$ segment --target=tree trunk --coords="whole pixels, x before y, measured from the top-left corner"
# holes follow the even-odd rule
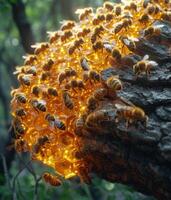
[[[91,127],[85,127],[80,135],[80,143],[83,144],[80,152],[89,167],[89,172],[92,172],[105,179],[112,182],[117,182],[133,186],[137,190],[145,194],[152,195],[161,200],[167,200],[171,199],[171,56],[169,48],[171,44],[171,24],[166,22],[158,22],[153,25],[163,24],[161,36],[157,37],[152,37],[144,39],[140,37],[133,54],[122,59],[120,65],[113,67],[102,72],[103,79],[105,80],[112,75],[118,75],[123,83],[123,90],[119,93],[115,99],[111,99],[107,98],[99,103],[99,107],[94,112],[105,110],[111,120],[108,121],[99,121]],[[124,120],[116,123],[115,118],[117,109],[115,104],[129,105],[128,101],[144,109],[149,118],[146,128],[140,123],[130,125],[127,129]],[[151,73],[148,78],[141,76],[136,79],[133,74],[131,66],[134,64],[146,54],[150,55],[150,59],[155,60],[158,64]]]

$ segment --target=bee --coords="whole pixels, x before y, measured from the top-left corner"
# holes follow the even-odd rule
[[[141,15],[140,19],[139,20],[140,23],[144,24],[148,23],[150,19],[149,15],[145,13],[146,14]]]
[[[130,19],[125,19],[121,22],[119,22],[115,25],[114,32],[115,34],[119,33],[123,28],[127,29],[128,27],[132,25],[132,20]]]
[[[48,93],[48,95],[56,97],[57,95],[58,97],[58,93],[56,89],[51,87],[49,87],[47,91]]]
[[[104,46],[102,42],[100,41],[97,42],[92,45],[93,50],[96,51],[101,49],[102,51],[104,47]]]
[[[90,68],[88,62],[88,60],[84,57],[80,59],[80,64],[81,68],[85,71],[88,71]]]
[[[134,106],[126,106],[119,104],[115,104],[116,110],[117,108],[116,116],[115,120],[117,124],[121,119],[125,119],[126,121],[126,127],[128,127],[128,125],[134,122],[140,121],[141,122],[145,123],[145,125],[146,125],[148,118],[145,113],[141,108]]]
[[[163,13],[162,11],[161,18],[162,19],[170,22],[171,20],[171,11],[164,11]]]
[[[150,16],[151,15],[155,13],[155,6],[153,5],[149,5],[147,8],[147,12]]]
[[[110,119],[110,117],[107,111],[105,110],[99,110],[97,111],[92,113],[88,115],[88,116],[85,123],[86,126],[91,128],[92,127],[98,127],[102,121],[109,121]]]
[[[74,45],[71,45],[68,51],[69,55],[71,55],[75,52],[76,48]]]
[[[16,115],[20,117],[26,116],[26,111],[22,108],[18,108],[15,112]]]
[[[65,68],[66,79],[68,77],[77,76],[77,73],[75,69],[71,68],[67,68],[66,70]]]
[[[25,134],[25,127],[21,122],[20,120],[15,118],[12,123],[12,125],[14,129],[14,134],[11,136],[16,139],[21,138],[19,137]]]
[[[26,141],[22,140],[24,139],[19,138],[15,140],[14,145],[15,148],[17,152],[26,152],[28,148]]]
[[[136,46],[136,42],[137,42],[140,40],[136,38],[130,38],[126,36],[121,36],[120,39],[124,46],[125,44],[127,48],[131,51],[135,51],[137,47]]]
[[[100,82],[101,80],[101,75],[97,72],[93,70],[90,70],[88,73],[89,79],[94,81],[95,82]]]
[[[49,140],[48,136],[44,135],[46,136],[39,137],[37,142],[34,146],[33,148],[33,152],[37,154],[41,151],[41,149],[45,144],[49,142]]]
[[[119,76],[111,76],[111,77],[107,79],[106,84],[108,88],[114,92],[121,90],[122,90],[123,86],[122,88],[122,84],[118,77]]]
[[[28,74],[32,74],[34,76],[38,75],[37,74],[37,70],[35,66],[32,66],[28,69],[27,69],[25,73]]]
[[[40,54],[42,52],[48,48],[49,48],[49,44],[47,43],[40,43],[30,46],[34,48],[35,48],[34,53],[36,55]]]
[[[52,115],[48,113],[45,117],[45,121],[46,120],[50,123],[55,121],[55,117]]]
[[[18,77],[18,79],[22,85],[30,86],[31,82],[30,77],[26,75],[20,74]]]
[[[97,37],[101,38],[100,35],[100,33],[101,35],[104,30],[105,30],[103,26],[101,25],[99,26],[97,26],[94,30],[93,34]]]
[[[120,62],[122,57],[122,55],[120,51],[118,49],[114,48],[112,51],[112,53],[111,53],[113,58],[117,60],[116,61]]]
[[[73,35],[72,31],[65,31],[61,37],[61,41],[63,42],[67,40],[68,39],[73,36]]]
[[[51,59],[46,60],[48,61],[43,65],[43,70],[46,71],[50,71],[54,63],[55,62]]]
[[[111,21],[114,17],[115,16],[111,13],[108,13],[108,15],[107,13],[105,17],[106,21]]]
[[[98,16],[97,14],[97,19],[101,21],[104,21],[105,19],[105,15],[101,14],[99,14]]]
[[[81,91],[81,89],[85,89],[85,88],[84,84],[82,80],[78,80],[77,82],[77,86]]]
[[[35,110],[39,112],[39,111],[46,112],[46,102],[43,100],[38,100],[34,99],[30,101],[31,104]]]
[[[83,182],[87,184],[91,184],[91,177],[89,176],[87,168],[83,166],[79,166],[78,169],[78,174],[82,182]]]
[[[36,86],[33,86],[31,90],[32,94],[33,94],[38,97],[40,93],[41,90],[39,86],[35,85]]]
[[[25,104],[27,101],[26,97],[24,93],[17,93],[16,95],[15,93],[15,98],[16,98],[18,102]]]
[[[151,0],[144,0],[143,5],[144,9],[145,7],[146,9],[151,2]]]
[[[37,56],[35,55],[28,55],[23,57],[25,58],[24,65],[31,65],[35,62],[33,61],[37,61]]]
[[[144,35],[145,37],[154,36],[159,36],[161,34],[161,30],[159,26],[157,27],[150,26],[149,28],[148,26],[148,28],[144,30]]]
[[[70,94],[66,91],[64,91],[62,95],[63,97],[64,104],[67,108],[72,110],[74,107],[74,103],[71,98]]]
[[[41,81],[45,81],[46,80],[51,76],[50,72],[46,71],[47,72],[42,72],[40,79]]]
[[[112,11],[114,8],[113,3],[109,2],[105,2],[103,5],[103,7],[109,11]]]
[[[63,31],[67,30],[71,30],[74,26],[75,28],[75,22],[73,21],[64,21],[63,25],[61,27],[62,32]]]
[[[58,81],[60,85],[66,78],[66,73],[64,72],[60,72],[58,76]]]
[[[65,123],[57,118],[55,118],[54,125],[54,127],[60,129],[61,130],[65,130],[66,128],[66,127]]]
[[[83,38],[78,38],[80,39],[75,40],[74,44],[70,46],[68,53],[69,51],[69,55],[72,55],[76,49],[79,49],[79,51],[81,46],[82,48],[82,45],[84,42]]]
[[[98,104],[97,98],[96,100],[93,96],[90,96],[87,101],[87,108],[89,111],[93,111],[97,108]]]
[[[117,17],[118,16],[122,14],[122,10],[121,6],[116,6],[115,9],[115,11],[114,11]]]
[[[94,26],[99,25],[101,21],[96,17],[94,19],[93,17],[92,23]]]
[[[145,55],[142,60],[138,62],[134,65],[133,66],[133,71],[136,76],[140,75],[141,73],[145,73],[147,77],[148,76],[149,76],[151,68],[154,67],[158,66],[157,62],[150,60],[149,61],[149,56],[147,55]]]
[[[77,33],[77,37],[83,37],[83,38],[91,32],[90,28],[83,28],[83,30]]]
[[[76,136],[77,135],[81,134],[81,130],[83,129],[85,122],[86,119],[88,114],[84,113],[86,114],[82,114],[76,121],[75,123],[75,127],[76,131],[75,129]]]
[[[115,43],[104,42],[103,44],[104,48],[108,53],[112,53],[112,51],[115,45]]]
[[[79,14],[79,20],[82,21],[86,19],[93,13],[93,9],[90,7],[88,8],[82,9],[78,9],[76,12],[76,14]]]
[[[133,11],[137,12],[137,5],[133,2],[131,2],[129,8]]]
[[[45,181],[46,182],[53,186],[60,186],[62,183],[60,179],[56,176],[54,176],[49,173],[44,173],[43,176],[43,178]]]
[[[93,93],[93,97],[97,100],[103,100],[106,95],[107,97],[108,92],[106,88],[100,88],[94,91],[96,92]]]
[[[47,32],[49,36],[49,38],[50,44],[54,43],[56,41],[61,37],[58,31],[54,31],[56,32]]]

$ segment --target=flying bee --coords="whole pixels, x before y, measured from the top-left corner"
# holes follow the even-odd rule
[[[104,46],[102,42],[100,41],[97,42],[92,45],[93,50],[95,51],[99,50],[103,50]]]
[[[58,93],[56,89],[51,87],[49,87],[47,91],[48,93],[48,95],[56,97],[57,95],[58,97]]]
[[[93,111],[97,108],[98,104],[98,101],[92,96],[90,96],[87,101],[87,108],[89,111]]]
[[[58,31],[54,31],[56,32],[47,32],[49,36],[49,38],[50,44],[54,43],[56,41],[61,37]]]
[[[47,43],[37,43],[37,44],[30,46],[33,48],[35,48],[34,53],[36,55],[37,55],[44,51],[48,48],[49,48],[49,44]]]
[[[142,60],[138,62],[134,65],[133,66],[133,71],[136,76],[141,75],[139,74],[145,73],[147,77],[148,76],[149,76],[151,68],[154,67],[158,66],[157,62],[150,60],[149,61],[149,56],[147,55],[145,55]]]
[[[24,56],[25,62],[24,60],[24,65],[31,65],[35,62],[33,61],[37,61],[37,56],[35,55],[26,55],[28,56]]]
[[[56,176],[54,176],[49,173],[44,173],[43,176],[43,178],[45,181],[46,182],[53,186],[60,186],[62,183],[60,179]]]
[[[19,137],[25,134],[25,127],[21,122],[19,119],[15,118],[12,123],[12,125],[14,129],[14,135],[11,136],[16,139],[21,138]]]
[[[80,59],[80,64],[81,68],[85,71],[87,71],[91,68],[89,68],[88,60],[84,57]]]
[[[136,42],[137,42],[140,40],[136,38],[133,38],[125,36],[121,36],[120,39],[123,44],[124,45],[131,51],[135,51],[137,47],[136,46]]]
[[[68,30],[70,31],[66,31],[62,34],[64,35],[61,35],[61,41],[63,42],[67,40],[73,36],[73,35],[72,31]]]
[[[145,113],[141,108],[134,106],[126,106],[119,104],[115,104],[116,110],[117,108],[116,116],[115,120],[117,124],[120,120],[125,119],[126,121],[126,127],[128,127],[128,125],[134,122],[138,122],[139,121],[145,123],[145,125],[146,125],[148,118]]]
[[[37,142],[33,147],[33,152],[36,154],[40,153],[41,149],[45,144],[49,142],[49,140],[48,136],[44,135],[46,136],[39,137]]]
[[[83,38],[91,32],[90,28],[83,28],[83,30],[77,33],[77,37],[83,37]]]
[[[32,74],[34,76],[38,75],[37,74],[37,70],[35,66],[32,66],[28,69],[27,69],[25,73],[28,74]]]
[[[50,71],[54,63],[55,62],[51,59],[46,60],[48,61],[43,65],[43,70],[46,71]]]
[[[118,49],[114,48],[112,51],[112,53],[111,53],[113,58],[117,60],[116,61],[120,62],[122,57],[122,55],[120,51]]]
[[[70,94],[66,91],[63,91],[63,95],[62,93],[64,104],[67,108],[72,110],[74,107],[74,103],[71,98]]]
[[[163,27],[163,25],[155,27],[151,26],[144,30],[144,35],[145,37],[154,36],[160,36],[161,32],[160,26],[161,27]]]
[[[106,88],[100,88],[94,91],[96,92],[93,93],[93,97],[97,100],[103,100],[106,95],[107,97],[108,92]]]
[[[62,22],[63,24],[61,27],[62,32],[63,31],[67,30],[71,30],[74,26],[75,28],[75,22],[73,21],[64,21]]]
[[[140,19],[139,17],[139,22],[143,24],[145,24],[149,22],[150,18],[148,14],[144,13],[145,14],[141,15]]]
[[[122,10],[121,6],[116,6],[115,9],[115,11],[114,11],[117,17],[118,16],[122,14]]]
[[[111,76],[111,77],[107,79],[106,84],[108,88],[114,92],[121,90],[122,90],[122,85],[121,81],[120,81],[118,76]]]
[[[88,73],[89,79],[94,81],[95,82],[100,82],[101,78],[101,75],[97,72],[93,70],[90,70]]]
[[[103,7],[109,11],[111,11],[115,8],[114,7],[113,3],[109,2],[105,2],[103,5]]]
[[[21,84],[26,86],[30,86],[31,83],[30,76],[21,74],[19,76],[18,74],[18,79]]]
[[[102,121],[109,121],[110,119],[110,117],[107,111],[105,110],[99,110],[97,111],[96,111],[88,115],[88,116],[85,123],[86,126],[91,128],[92,127],[98,127]]]
[[[34,85],[31,90],[31,91],[34,95],[38,97],[41,91],[40,87],[36,85]]]
[[[17,116],[21,117],[26,116],[26,111],[22,108],[18,108],[15,112],[16,116]]]
[[[39,112],[39,111],[46,112],[46,102],[44,100],[40,100],[32,99],[30,102],[34,109]]]
[[[25,104],[27,101],[26,97],[24,93],[17,93],[15,94],[15,98],[16,98],[18,102]]]
[[[47,72],[42,72],[40,79],[42,81],[46,81],[51,75],[49,71],[45,71]]]

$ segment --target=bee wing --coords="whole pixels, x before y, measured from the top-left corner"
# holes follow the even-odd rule
[[[41,44],[42,43],[37,43],[33,45],[31,45],[31,48],[35,48],[34,49],[40,46]]]
[[[75,14],[80,14],[84,12],[84,9],[77,9],[75,12]]]
[[[154,26],[157,28],[162,28],[166,25],[162,24],[158,24]]]
[[[127,109],[128,106],[123,105],[116,103],[115,105],[116,109],[120,109],[118,110],[123,109],[125,109],[123,110]]]
[[[44,105],[46,105],[46,101],[44,100],[39,100],[39,104],[40,103]]]
[[[158,63],[154,61],[149,61],[148,63],[155,67],[156,66],[158,66]]]
[[[149,55],[145,55],[143,58],[143,60],[148,60],[149,59]]]
[[[132,41],[137,42],[140,40],[137,38],[132,38]]]
[[[130,40],[126,38],[124,38],[123,41],[125,45],[130,45]]]

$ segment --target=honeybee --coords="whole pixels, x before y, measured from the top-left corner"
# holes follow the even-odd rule
[[[54,176],[49,173],[44,173],[43,176],[43,178],[45,181],[46,182],[53,186],[60,186],[62,183],[60,179],[56,176]]]
[[[105,30],[103,26],[101,25],[99,26],[98,26],[94,29],[93,33],[96,37],[100,37],[100,34]]]
[[[31,91],[34,95],[38,97],[40,93],[41,90],[39,86],[35,85],[34,85],[31,90]]]
[[[107,79],[106,84],[108,88],[114,92],[121,90],[122,90],[123,87],[121,81],[120,81],[118,76],[111,76],[111,77]]]
[[[86,126],[91,128],[92,127],[98,127],[102,121],[109,121],[110,119],[110,117],[107,111],[105,110],[99,110],[97,111],[96,111],[88,115],[88,116],[85,123]]]
[[[97,72],[93,70],[90,70],[88,73],[89,79],[94,81],[95,82],[100,82],[101,80],[101,75]]]
[[[163,25],[155,27],[151,26],[144,30],[144,35],[145,37],[152,36],[159,36],[161,33],[161,29],[159,28],[164,26]]]
[[[46,71],[47,72],[42,72],[40,79],[41,81],[45,81],[46,80],[51,76],[50,72]]]
[[[12,125],[14,129],[14,135],[11,136],[16,139],[21,138],[19,137],[25,134],[25,127],[21,122],[19,119],[15,118],[12,123]]]
[[[127,48],[131,51],[135,51],[137,47],[136,46],[136,42],[137,42],[140,40],[136,38],[133,38],[125,36],[121,36],[120,39],[122,42],[124,46],[125,44]]]
[[[25,73],[28,74],[32,74],[34,76],[38,75],[37,74],[37,70],[35,66],[32,66],[28,69],[27,69]]]
[[[170,22],[171,20],[171,11],[164,11],[163,13],[162,11],[161,17],[162,19]]]
[[[47,94],[55,97],[58,96],[58,93],[56,89],[51,87],[49,87],[47,91],[49,93]]]
[[[102,42],[100,41],[97,42],[92,45],[93,50],[95,51],[99,50],[103,50],[104,46]]]
[[[66,127],[63,121],[59,120],[58,118],[53,115],[49,114],[48,113],[45,117],[45,121],[46,119],[52,127],[53,126],[55,128],[57,128],[61,130],[65,130],[66,128]]]
[[[108,92],[106,88],[100,88],[94,91],[96,92],[93,93],[93,97],[97,100],[103,100],[106,95],[107,97]]]
[[[66,70],[65,68],[66,79],[68,77],[77,76],[77,73],[75,69],[71,68],[67,68]]]
[[[35,62],[33,61],[37,61],[37,56],[35,55],[26,55],[28,56],[23,56],[24,60],[25,58],[24,65],[31,65]]]
[[[105,2],[103,5],[103,7],[109,11],[111,11],[115,8],[114,7],[113,3],[109,2]]]
[[[121,52],[117,49],[116,48],[112,50],[112,54],[111,52],[113,58],[117,60],[116,61],[120,62],[122,57],[122,56]]]
[[[141,15],[140,19],[139,20],[140,23],[144,24],[148,23],[150,19],[149,15],[145,13],[146,14]]]
[[[145,125],[146,125],[148,118],[145,113],[141,108],[134,106],[126,106],[119,104],[115,104],[116,110],[117,108],[116,116],[115,120],[117,124],[121,119],[125,119],[126,121],[126,127],[128,127],[128,125],[134,122],[138,122],[139,121],[145,123]]]
[[[114,11],[117,16],[118,16],[122,14],[122,10],[121,6],[116,6],[115,9],[115,11]]]
[[[147,9],[147,13],[150,15],[154,14],[155,12],[155,6],[153,5],[148,5]]]
[[[39,111],[46,112],[46,102],[44,100],[40,100],[32,99],[30,102],[34,109],[39,112]]]
[[[143,5],[144,9],[145,7],[146,9],[151,2],[151,0],[144,0]]]
[[[48,136],[44,135],[46,136],[39,137],[37,142],[33,147],[33,152],[37,154],[41,151],[41,149],[45,144],[49,142],[49,140]]]
[[[78,167],[78,174],[82,182],[86,183],[87,184],[91,184],[91,178],[88,173],[88,169],[86,167],[82,166]]]
[[[19,76],[18,74],[18,79],[22,85],[30,86],[31,82],[30,76],[21,74]]]
[[[108,13],[108,15],[107,13],[105,17],[106,21],[111,21],[114,17],[115,16],[111,13]]]
[[[115,45],[114,41],[113,43],[105,42],[103,44],[104,48],[108,53],[112,53],[113,48],[114,48]]]
[[[18,108],[15,112],[16,115],[20,117],[26,116],[26,111],[22,108]]]
[[[79,9],[74,13],[79,14],[79,20],[82,21],[86,19],[93,13],[93,9],[91,7],[83,9]]]
[[[66,91],[63,91],[63,95],[62,93],[64,104],[67,108],[72,110],[74,107],[74,103],[71,98],[70,94]]]
[[[56,32],[47,32],[49,36],[49,40],[51,44],[58,40],[60,37],[60,35],[58,31],[54,31]]]
[[[119,22],[115,25],[114,32],[116,34],[120,32],[123,28],[127,29],[128,27],[132,25],[132,20],[130,19],[124,19],[123,21]]]
[[[73,35],[72,31],[66,31],[62,34],[64,35],[61,35],[61,41],[63,42],[67,40],[68,39],[73,36]]]
[[[96,100],[93,96],[90,96],[87,101],[87,108],[89,111],[93,111],[97,108],[98,104],[97,98]]]
[[[103,21],[105,20],[105,15],[101,14],[98,14],[97,17],[98,20]]]
[[[16,151],[21,152],[26,152],[28,148],[26,141],[25,141],[21,138],[17,138],[19,139],[16,139],[14,143],[14,148],[15,146]]]
[[[75,22],[73,21],[64,21],[62,22],[63,24],[61,27],[62,32],[63,31],[73,29],[71,28],[75,27]]]
[[[136,76],[140,75],[140,74],[144,73],[148,76],[149,76],[151,68],[154,67],[158,66],[157,62],[150,60],[149,61],[149,56],[147,55],[145,55],[142,60],[138,62],[134,65],[133,66],[133,71]]]
[[[26,97],[24,93],[17,93],[15,94],[15,98],[16,98],[18,102],[25,104],[27,101]]]
[[[43,65],[43,70],[46,71],[50,71],[54,63],[55,62],[51,59],[46,60],[48,61]]]
[[[74,44],[70,46],[69,51],[68,50],[69,55],[72,55],[76,49],[79,49],[79,51],[81,46],[82,48],[82,45],[84,42],[83,38],[78,38],[80,39],[75,40]]]
[[[87,71],[91,68],[89,68],[88,60],[84,57],[80,59],[80,64],[81,68],[85,71]]]
[[[75,125],[75,130],[76,128],[75,132],[77,136],[78,135],[81,134],[81,130],[83,129],[85,123],[86,117],[87,119],[87,114],[83,114],[76,120]]]
[[[34,54],[38,55],[39,54],[48,48],[49,48],[49,44],[47,43],[37,43],[37,44],[30,46],[33,48],[35,48],[34,53]]]
[[[91,32],[90,28],[83,28],[83,30],[77,33],[77,37],[83,37],[83,38]]]
[[[131,2],[129,8],[134,11],[137,12],[137,5],[133,2]]]

